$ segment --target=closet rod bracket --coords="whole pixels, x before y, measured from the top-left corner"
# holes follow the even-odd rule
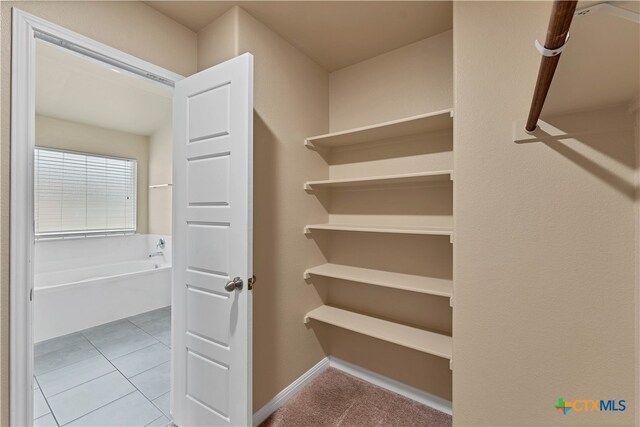
[[[543,56],[547,57],[551,57],[559,55],[564,49],[568,42],[570,37],[570,33],[567,33],[565,40],[562,46],[554,49],[549,49],[545,47],[536,39],[534,44],[536,48],[540,53]]]

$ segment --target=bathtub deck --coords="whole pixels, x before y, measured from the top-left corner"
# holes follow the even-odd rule
[[[112,426],[116,425],[147,426],[163,426],[170,423],[170,307],[166,307],[35,344],[34,385],[34,426]]]

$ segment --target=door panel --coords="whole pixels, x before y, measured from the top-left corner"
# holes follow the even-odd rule
[[[187,298],[187,331],[223,346],[228,346],[229,342],[230,305],[228,296],[223,294],[205,291],[190,287],[189,286]]]
[[[252,423],[251,346],[252,299],[247,283],[252,274],[252,180],[253,56],[245,54],[180,81],[176,85],[174,95],[174,170],[173,193],[174,216],[173,231],[174,255],[173,266],[172,369],[172,412],[176,425],[239,426]],[[225,284],[237,276],[243,280],[243,288],[229,291],[225,289]]]
[[[207,138],[211,138],[228,135],[230,130],[230,113],[229,109],[231,92],[231,83],[226,83],[221,86],[207,89],[199,93],[195,93],[188,98],[187,105],[188,110],[189,142],[193,143]],[[213,111],[217,113],[213,115],[209,113]]]
[[[200,404],[210,411],[217,414],[221,417],[229,417],[229,397],[227,393],[229,381],[229,368],[215,361],[192,352],[188,350],[187,357],[187,396],[191,399]],[[219,386],[212,389],[210,384],[216,384]]]
[[[229,266],[229,238],[230,224],[206,223],[198,222],[200,223],[187,223],[187,260],[186,264],[188,269],[199,271],[225,277],[230,277]]]
[[[200,158],[196,160],[188,161],[188,183],[194,183],[194,185],[188,185],[188,201],[190,206],[223,205],[228,205],[229,201],[230,159],[230,155],[224,155],[207,158]],[[219,183],[218,185],[204,186],[196,184],[200,182],[210,182]]]

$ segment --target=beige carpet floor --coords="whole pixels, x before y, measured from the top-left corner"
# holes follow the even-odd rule
[[[451,416],[387,390],[361,380],[336,369],[329,368],[312,381],[261,424],[261,427],[307,427],[332,426],[349,427],[414,427],[434,427],[451,426]]]

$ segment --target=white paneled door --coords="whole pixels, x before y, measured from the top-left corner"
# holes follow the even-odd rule
[[[253,101],[253,55],[245,54],[177,82],[175,86],[174,99],[173,257],[172,390],[172,409],[175,424],[179,426],[238,426],[251,425],[252,416],[251,383],[252,297],[248,282],[252,275],[252,197]]]

